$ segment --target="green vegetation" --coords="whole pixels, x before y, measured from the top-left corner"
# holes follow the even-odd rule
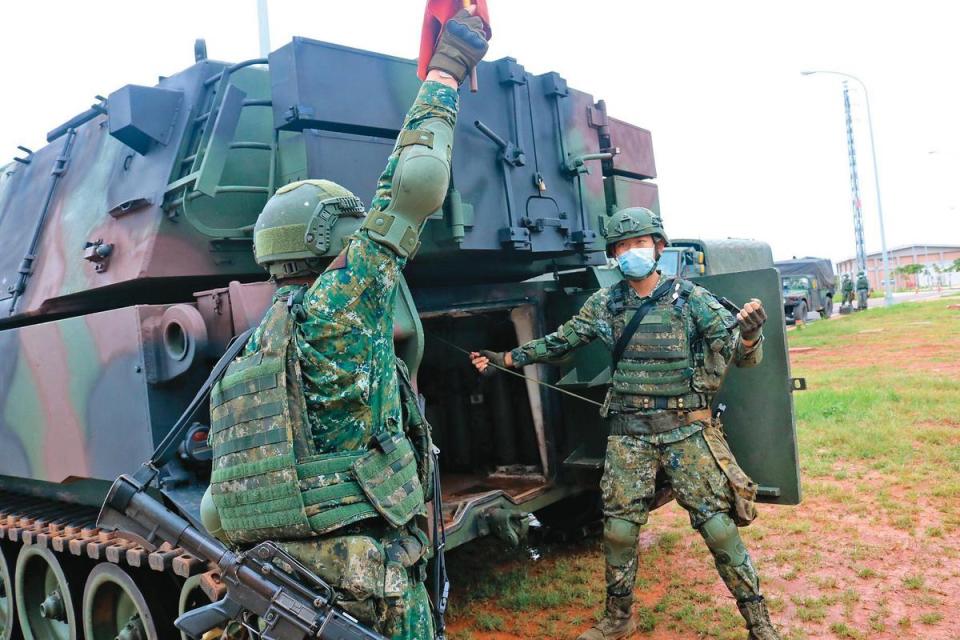
[[[835,598],[831,598],[824,596],[816,598],[795,598],[794,603],[797,608],[797,617],[803,621],[817,621],[825,619],[827,615],[827,607],[835,603]]]
[[[914,276],[915,291],[919,291],[919,278],[915,278],[926,270],[926,265],[918,263],[913,263],[911,264],[901,265],[894,270],[895,273],[907,276]]]
[[[858,569],[857,572],[858,577],[866,579],[874,578],[878,576],[877,572],[871,568],[867,567],[863,567],[865,568]]]
[[[920,615],[919,619],[922,624],[933,625],[938,623],[943,620],[943,614],[939,612],[928,612]]]
[[[499,615],[493,613],[479,612],[475,618],[475,626],[478,630],[485,631],[502,631],[505,627],[503,618]]]
[[[826,353],[835,343],[853,340],[863,344],[861,357],[836,356],[837,367],[805,373],[810,390],[795,397],[802,470],[807,480],[847,474],[850,463],[869,472],[889,473],[900,488],[921,489],[944,504],[960,495],[960,433],[957,428],[960,411],[960,375],[936,375],[937,367],[946,368],[960,356],[955,334],[960,314],[940,302],[905,304],[870,311],[837,321],[813,323],[804,333],[790,335],[791,346],[814,347]],[[911,530],[915,524],[899,495],[891,495],[889,487],[881,487],[873,497],[895,527]],[[943,354],[932,353],[919,362],[910,362],[911,345],[933,350],[944,345]],[[828,352],[817,358],[831,363]]]
[[[924,577],[919,574],[904,577],[902,581],[904,586],[908,589],[914,590],[918,590],[922,588],[924,584]]]
[[[531,564],[524,552],[516,550],[505,550],[498,541],[484,540],[471,547],[469,555],[457,553],[450,556],[457,588],[451,601],[448,617],[452,623],[465,616],[471,617],[474,631],[508,631],[506,620],[515,621],[518,613],[555,611],[560,608],[574,606],[591,609],[601,606],[602,593],[592,586],[591,581],[595,579],[592,549],[564,547],[564,557],[559,557],[550,562]],[[475,604],[496,601],[499,612],[474,610]],[[542,624],[556,623],[560,620],[547,617]],[[500,558],[495,567],[486,561],[490,558]]]
[[[960,595],[937,586],[955,576],[960,558],[960,511],[960,373],[960,311],[946,309],[948,302],[940,300],[871,310],[833,321],[809,323],[804,332],[790,332],[790,347],[813,347],[815,351],[792,354],[792,375],[806,377],[809,389],[794,396],[805,502],[797,508],[761,507],[761,518],[742,533],[764,579],[769,607],[785,638],[833,637],[843,639],[869,638],[881,633],[917,639],[936,629],[940,637],[954,618],[946,613],[960,608]],[[450,555],[454,584],[451,638],[522,637],[574,638],[602,614],[604,582],[601,542],[596,537],[580,543],[541,547],[544,559],[533,564],[522,551],[506,551],[493,540]],[[641,634],[662,630],[684,637],[743,639],[743,623],[713,570],[711,558],[680,509],[672,504],[654,513],[641,541],[636,613]]]
[[[652,610],[645,607],[639,607],[636,612],[637,626],[638,631],[643,632],[648,632],[653,631],[656,625],[656,618]]]
[[[848,626],[847,624],[841,622],[838,622],[831,624],[830,629],[838,638],[850,638],[856,640],[858,640],[865,637],[864,633]]]

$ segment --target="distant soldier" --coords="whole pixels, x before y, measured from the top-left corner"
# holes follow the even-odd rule
[[[852,308],[854,300],[854,284],[849,274],[843,274],[842,279],[842,301],[841,308],[846,309],[848,313]]]
[[[865,310],[868,306],[868,299],[870,288],[870,283],[864,271],[859,271],[857,275],[856,287],[858,303],[858,310]]]
[[[405,369],[396,361],[393,342],[394,307],[401,270],[419,246],[419,234],[427,217],[440,207],[447,193],[459,85],[488,49],[483,21],[463,10],[445,25],[418,97],[409,110],[366,217],[345,248],[322,273],[308,230],[311,219],[328,223],[340,216],[363,216],[363,206],[351,192],[328,180],[305,180],[281,187],[265,206],[255,225],[254,246],[257,262],[267,268],[278,287],[271,306],[240,357],[232,363],[211,394],[211,442],[214,457],[211,485],[203,510],[205,526],[220,537],[240,547],[271,538],[335,587],[342,608],[383,634],[398,639],[433,639],[435,629],[423,581],[429,540],[414,518],[425,513],[424,484],[429,477],[426,448],[405,430],[418,410],[410,395]],[[371,87],[356,100],[378,100],[378,88]]]
[[[753,299],[734,317],[710,292],[686,280],[662,277],[656,264],[668,240],[658,216],[646,208],[627,208],[616,213],[607,226],[606,244],[608,256],[615,259],[625,279],[591,295],[576,315],[552,333],[503,354],[487,351],[471,353],[473,365],[482,373],[490,363],[515,368],[556,359],[599,338],[613,350],[612,384],[601,410],[610,429],[602,488],[604,508],[604,545],[607,591],[605,615],[599,623],[580,636],[580,640],[605,640],[630,636],[636,629],[632,609],[640,528],[647,520],[658,472],[667,476],[677,501],[689,512],[691,525],[701,533],[715,560],[719,574],[735,598],[753,640],[774,640],[780,638],[771,623],[760,588],[758,575],[736,528],[755,518],[756,485],[741,471],[728,447],[719,421],[712,419],[710,406],[729,363],[750,368],[761,361],[762,326],[767,317],[760,301]]]

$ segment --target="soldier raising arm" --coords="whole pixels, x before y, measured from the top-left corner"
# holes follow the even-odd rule
[[[393,312],[401,270],[419,246],[419,235],[426,218],[442,205],[448,186],[459,85],[486,51],[485,26],[471,11],[462,11],[445,25],[427,77],[406,117],[363,224],[349,239],[346,247],[322,273],[308,233],[310,219],[362,214],[362,204],[347,189],[327,180],[303,180],[283,187],[268,201],[255,226],[254,245],[257,262],[268,269],[278,288],[271,306],[240,357],[232,363],[211,394],[211,445],[214,451],[211,485],[202,510],[206,529],[238,547],[272,539],[338,590],[338,604],[365,624],[394,639],[434,638],[430,607],[423,584],[427,536],[417,527],[415,516],[425,513],[419,454],[405,435],[393,338]]]
[[[637,543],[641,525],[646,523],[658,472],[666,474],[678,503],[688,511],[692,526],[700,532],[715,559],[717,570],[736,600],[753,640],[777,640],[760,592],[758,576],[736,528],[753,520],[756,487],[735,462],[721,431],[710,415],[711,401],[719,389],[728,362],[747,367],[759,364],[762,353],[762,325],[767,317],[759,300],[749,301],[735,318],[705,289],[683,279],[667,280],[656,269],[657,259],[668,242],[659,217],[645,208],[630,208],[614,214],[607,228],[607,252],[615,259],[625,279],[590,296],[577,315],[549,335],[520,346],[507,353],[473,352],[472,362],[481,372],[492,362],[503,367],[518,367],[537,362],[549,361],[598,338],[614,350],[611,385],[601,411],[610,428],[603,480],[604,530],[607,594],[605,618],[580,636],[580,640],[599,640],[628,637],[636,628],[631,612],[637,565]]]

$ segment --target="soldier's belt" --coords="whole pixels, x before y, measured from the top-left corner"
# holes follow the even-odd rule
[[[686,412],[669,411],[662,413],[648,415],[635,413],[631,414],[618,414],[610,417],[610,435],[650,435],[664,433],[680,427],[689,425],[698,422],[709,422],[711,418],[711,412],[708,408],[694,411]]]
[[[676,410],[683,411],[707,408],[709,404],[705,395],[697,393],[690,393],[677,396],[650,396],[627,394],[618,394],[610,408],[622,412],[626,412],[642,410]]]

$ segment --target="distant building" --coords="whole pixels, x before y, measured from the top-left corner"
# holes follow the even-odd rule
[[[920,287],[930,287],[940,285],[944,287],[960,287],[960,272],[945,272],[960,256],[960,245],[932,245],[911,245],[894,248],[888,251],[889,265],[894,283],[894,289],[907,289],[916,287],[918,278]],[[883,288],[883,263],[881,251],[866,255],[867,275],[873,289],[879,290]],[[836,268],[838,274],[849,274],[855,278],[858,270],[855,257],[838,262]],[[925,270],[917,276],[898,274],[894,272],[898,267],[914,263],[925,264]]]

